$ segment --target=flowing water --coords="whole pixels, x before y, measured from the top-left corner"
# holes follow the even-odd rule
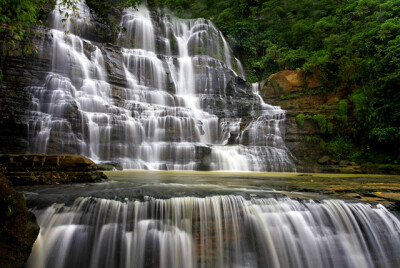
[[[78,0],[75,22],[63,21],[65,14],[73,11],[64,9],[59,1],[50,16],[50,29],[47,36],[51,44],[49,48],[40,47],[40,53],[48,53],[51,60],[51,67],[43,84],[27,88],[32,96],[29,130],[30,153],[63,153],[82,154],[99,163],[105,162],[115,164],[125,169],[178,170],[295,171],[293,158],[284,143],[282,132],[285,110],[264,103],[258,92],[258,86],[246,84],[243,68],[239,60],[235,58],[224,36],[210,21],[203,19],[182,20],[160,12],[150,12],[146,6],[125,9],[122,15],[120,26],[127,30],[119,34],[119,46],[95,42],[84,38],[95,32],[89,9],[83,0]]]
[[[292,193],[274,190],[267,187],[269,181],[262,177],[226,174],[144,173],[109,173],[111,181],[94,184],[81,184],[25,187],[28,203],[37,216],[41,230],[28,262],[27,267],[185,267],[311,267],[400,267],[400,220],[382,205],[344,201],[316,195],[313,200],[298,192],[298,198],[288,198]]]

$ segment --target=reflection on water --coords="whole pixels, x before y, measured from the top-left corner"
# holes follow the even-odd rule
[[[255,196],[262,197],[281,196],[284,194],[292,197],[310,197],[327,198],[327,196],[322,196],[312,193],[294,193],[286,190],[290,190],[290,179],[281,178],[279,174],[277,177],[264,177],[256,173],[243,173],[239,174],[219,173],[183,172],[151,172],[118,171],[114,172],[105,172],[110,179],[108,181],[92,184],[48,185],[25,186],[18,188],[25,191],[28,198],[28,206],[47,207],[54,203],[62,203],[71,204],[77,197],[95,197],[119,200],[131,199],[137,199],[142,200],[147,196],[164,199],[172,197],[184,197],[188,196],[199,197],[203,197],[215,195],[240,195],[247,199]]]
[[[126,171],[105,172],[110,179],[104,182],[92,184],[48,185],[18,187],[19,190],[24,190],[29,198],[27,203],[31,206],[47,207],[54,203],[62,203],[71,204],[77,197],[95,197],[119,200],[130,199],[142,199],[147,196],[164,199],[172,197],[183,197],[187,196],[200,197],[215,195],[239,195],[248,199],[255,196],[260,197],[282,196],[324,199],[329,198],[349,198],[338,195],[332,195],[331,189],[340,190],[344,192],[354,191],[358,186],[364,192],[369,189],[378,192],[382,188],[395,190],[399,185],[399,178],[391,176],[323,174],[316,174],[310,175],[291,173],[227,173],[193,172],[148,172]],[[376,180],[379,180],[379,187],[376,187]]]

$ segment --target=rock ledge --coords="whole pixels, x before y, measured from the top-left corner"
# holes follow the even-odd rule
[[[99,172],[96,164],[92,161],[80,155],[48,155],[36,154],[26,155],[9,154],[5,155],[0,155],[0,164],[7,178],[15,185],[38,184],[62,184],[78,182],[95,182],[107,179],[103,172]]]

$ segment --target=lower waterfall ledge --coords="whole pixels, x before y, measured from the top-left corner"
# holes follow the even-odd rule
[[[96,182],[108,179],[104,173],[99,171],[97,165],[92,161],[81,155],[56,155],[34,154],[25,155],[13,154],[8,154],[6,155],[0,155],[0,165],[7,178],[15,185],[40,184],[62,184],[86,182]]]

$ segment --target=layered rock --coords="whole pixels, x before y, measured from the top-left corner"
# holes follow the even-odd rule
[[[283,70],[283,71],[273,74],[267,79],[261,82],[260,85],[262,89],[264,95],[267,99],[279,97],[284,94],[291,94],[296,93],[303,92],[307,90],[314,90],[322,86],[320,80],[316,74],[309,74],[305,75],[303,72],[294,70]]]
[[[4,170],[7,177],[14,185],[39,184],[55,184],[81,182],[95,182],[103,180],[108,178],[103,173],[97,170],[97,165],[92,161],[80,155],[37,155],[0,155],[0,164]]]
[[[311,118],[317,114],[328,116],[338,111],[338,100],[342,99],[344,93],[340,91],[325,91],[321,82],[316,74],[306,74],[299,70],[285,70],[272,75],[267,79],[261,82],[261,93],[266,102],[276,105],[287,111],[285,125],[285,141],[286,145],[296,158],[297,162],[298,171],[309,172],[328,172],[351,173],[361,173],[360,166],[352,162],[341,163],[330,156],[321,147],[319,142],[321,136],[325,135],[327,131],[322,131],[317,122]],[[296,116],[305,115],[303,121],[300,125]],[[333,128],[338,127],[333,124]]]

